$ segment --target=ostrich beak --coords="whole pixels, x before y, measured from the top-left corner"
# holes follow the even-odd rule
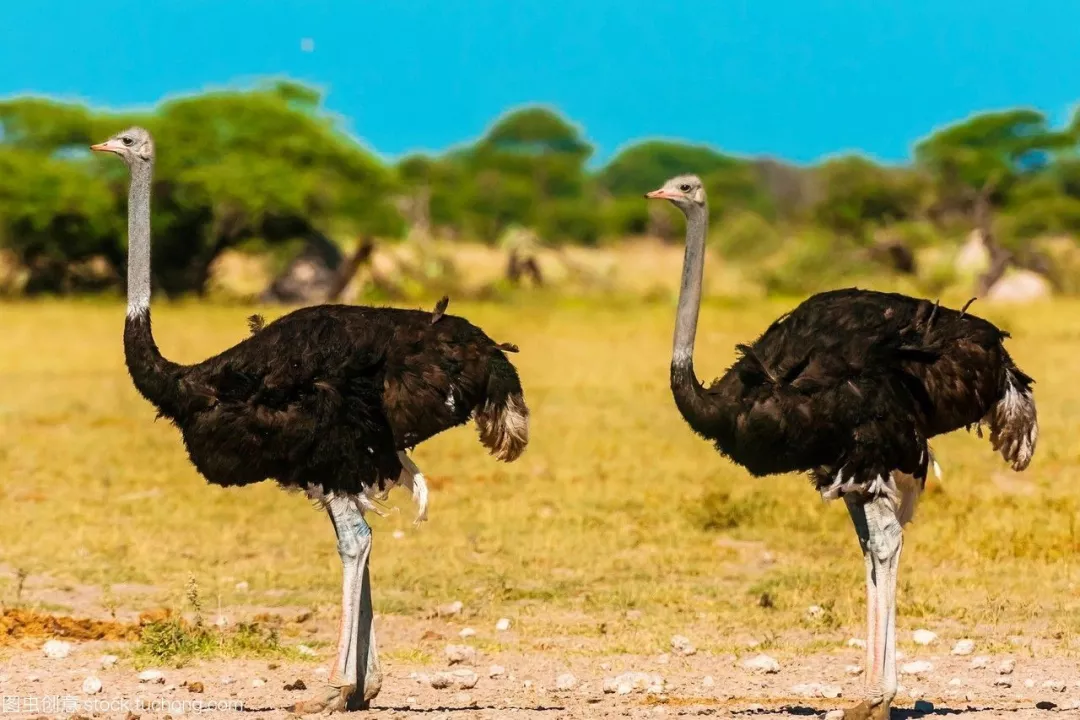
[[[108,152],[119,153],[119,148],[111,141],[105,141],[107,142],[90,145],[91,151],[104,152]]]
[[[652,191],[645,194],[645,198],[650,199],[663,199],[674,200],[679,199],[683,196],[679,194],[669,190],[662,188],[657,190]]]

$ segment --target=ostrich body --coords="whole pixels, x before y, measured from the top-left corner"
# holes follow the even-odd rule
[[[332,305],[303,308],[266,325],[256,316],[250,319],[251,335],[233,347],[196,365],[180,365],[164,358],[153,341],[150,316],[150,201],[154,156],[154,142],[147,131],[132,127],[91,149],[118,154],[130,168],[128,302],[124,334],[125,362],[137,390],[180,429],[191,462],[211,484],[236,487],[272,478],[284,487],[302,490],[327,510],[333,524],[343,568],[342,612],[336,662],[324,693],[295,709],[304,712],[363,708],[380,690],[381,676],[375,642],[368,565],[372,534],[364,515],[396,484],[411,490],[418,507],[417,522],[426,518],[427,492],[424,476],[404,452],[439,432],[475,419],[482,443],[500,460],[513,461],[523,452],[528,440],[528,414],[517,372],[504,353],[513,347],[499,345],[462,318],[444,314],[445,299],[436,315],[423,311]]]
[[[868,616],[867,663],[867,698],[844,714],[851,718],[887,718],[896,689],[895,624],[897,569],[903,543],[903,526],[911,519],[930,464],[938,471],[927,442],[931,437],[986,422],[994,449],[1017,471],[1027,468],[1034,452],[1038,428],[1030,378],[1015,365],[1002,345],[1007,334],[983,319],[904,295],[847,289],[816,294],[776,321],[752,344],[738,346],[740,357],[726,373],[706,389],[695,376],[692,358],[700,303],[708,212],[705,192],[697,176],[679,176],[645,197],[672,201],[687,217],[686,245],[670,372],[671,388],[678,409],[695,433],[715,443],[718,451],[757,476],[807,471],[824,499],[843,497],[856,529],[866,564]]]

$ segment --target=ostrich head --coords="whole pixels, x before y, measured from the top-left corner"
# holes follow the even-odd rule
[[[103,143],[91,145],[91,150],[102,152],[111,152],[120,156],[130,168],[139,162],[152,162],[154,158],[154,145],[152,137],[148,131],[139,127],[132,127],[111,137]]]
[[[667,180],[662,187],[645,195],[649,199],[667,199],[685,213],[694,208],[703,208],[706,203],[706,196],[702,181],[696,175],[680,175]]]

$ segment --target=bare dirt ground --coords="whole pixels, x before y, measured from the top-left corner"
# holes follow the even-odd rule
[[[741,666],[756,650],[735,654],[596,654],[560,641],[518,642],[513,628],[500,634],[490,627],[465,640],[458,637],[464,624],[450,620],[382,616],[377,620],[385,677],[382,691],[368,715],[377,718],[578,718],[700,716],[806,717],[857,702],[862,680],[852,667],[862,663],[862,650],[846,646],[811,654],[770,653],[780,664],[779,672],[764,674]],[[45,638],[24,638],[0,650],[0,690],[4,703],[2,717],[127,717],[128,712],[146,719],[194,715],[211,718],[286,718],[292,715],[288,707],[325,683],[335,626],[329,610],[303,623],[302,640],[318,648],[311,659],[231,659],[195,660],[180,667],[161,666],[159,681],[143,682],[124,643],[93,641],[72,643],[68,657],[53,659],[43,653]],[[1030,645],[1009,651],[983,652],[978,646],[971,656],[952,656],[948,645],[941,641],[904,656],[900,663],[926,661],[931,670],[901,677],[902,691],[894,707],[894,718],[954,715],[970,720],[1046,718],[1051,713],[1080,716],[1080,662],[1073,658],[1047,657]],[[664,689],[646,688],[623,694],[604,692],[605,680],[631,671],[660,676]],[[471,668],[480,678],[471,689],[434,689],[428,678],[438,671]],[[449,667],[443,652],[447,644],[466,644],[476,648],[476,661]],[[487,651],[484,638],[499,634],[502,650]],[[89,676],[101,681],[101,690],[90,695],[83,688]],[[1016,669],[1004,676],[999,667],[1011,658]],[[102,657],[118,654],[116,664],[103,668]]]

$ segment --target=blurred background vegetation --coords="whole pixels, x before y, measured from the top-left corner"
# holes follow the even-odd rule
[[[324,107],[317,90],[278,80],[246,90],[218,91],[170,100],[144,113],[113,113],[46,99],[24,97],[0,101],[0,295],[122,293],[125,259],[126,172],[120,162],[92,155],[87,147],[136,122],[151,129],[158,143],[154,206],[155,290],[171,297],[193,294],[292,302],[340,297],[401,299],[445,292],[496,298],[518,286],[612,291],[622,279],[643,293],[672,291],[643,276],[660,266],[673,283],[678,271],[650,258],[668,254],[678,262],[683,224],[669,207],[643,201],[642,194],[676,173],[693,172],[703,177],[711,200],[713,251],[722,259],[721,282],[730,294],[800,294],[874,278],[928,294],[950,291],[1023,298],[1080,292],[1080,111],[1067,127],[1052,127],[1043,113],[1023,108],[968,117],[917,140],[911,165],[885,166],[858,154],[833,157],[814,166],[795,166],[776,159],[729,156],[709,147],[649,139],[626,146],[601,168],[592,167],[586,130],[548,107],[519,107],[494,120],[484,136],[440,155],[410,155],[389,164],[353,137]]]

